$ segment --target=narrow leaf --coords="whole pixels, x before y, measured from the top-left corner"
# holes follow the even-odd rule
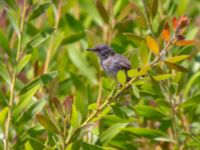
[[[198,95],[195,95],[189,98],[184,102],[181,104],[181,107],[185,108],[189,107],[187,108],[191,107],[192,109],[193,106],[197,107],[198,106],[200,102],[200,97],[199,99],[200,95],[200,94],[196,94]]]
[[[82,142],[82,148],[86,150],[104,150],[106,149],[102,147],[97,145],[93,145],[85,142]],[[112,150],[111,148],[110,150]],[[109,150],[109,149],[108,148],[108,150]],[[114,149],[113,148],[113,150],[114,150]]]
[[[133,33],[124,33],[122,34],[128,37],[128,39],[135,41],[134,42],[140,43],[145,40],[141,37]]]
[[[170,24],[166,23],[163,30],[161,34],[162,39],[167,42],[170,40],[170,30],[169,25]]]
[[[58,133],[58,130],[51,120],[45,116],[40,114],[37,114],[36,117],[37,119],[44,128],[48,130],[53,132]]]
[[[8,18],[11,23],[11,24],[13,27],[17,35],[19,36],[20,34],[19,28],[17,20],[18,16],[17,16],[15,11],[11,9],[7,9],[7,12]]]
[[[126,131],[134,134],[141,137],[152,138],[164,136],[166,135],[162,132],[158,130],[152,129],[142,128],[128,127],[122,130],[125,131]]]
[[[81,33],[77,33],[70,35],[62,40],[61,45],[63,45],[76,42],[83,38],[85,35],[85,33],[83,32],[79,32]]]
[[[161,120],[165,118],[166,116],[162,113],[154,108],[149,106],[148,106],[139,105],[135,107],[135,111],[140,115],[146,118],[147,118],[155,120]]]
[[[181,41],[177,41],[176,44],[178,46],[184,46],[193,45],[197,42],[194,40],[179,40]]]
[[[158,8],[158,0],[153,0],[151,7],[151,15],[152,19],[156,16]]]
[[[25,93],[37,85],[45,85],[51,80],[57,76],[57,71],[55,71],[45,74],[41,75],[43,76],[38,77],[26,85],[20,92],[20,94],[24,94]]]
[[[40,5],[33,10],[31,16],[30,14],[29,20],[32,20],[36,18],[42,14],[44,14],[45,10],[50,6],[51,2],[50,1],[46,1]]]
[[[172,69],[183,72],[187,72],[189,71],[185,68],[176,64],[165,61],[165,64]]]
[[[155,38],[154,40],[151,36],[147,36],[146,40],[148,48],[156,55],[159,55],[159,47],[156,41],[155,42]]]
[[[149,53],[146,45],[145,42],[142,42],[140,46],[140,55],[142,62],[144,65],[148,63],[149,59]]]
[[[16,118],[15,122],[18,118],[16,117],[18,117],[20,113],[24,111],[24,109],[28,108],[33,102],[32,99],[34,95],[38,90],[41,86],[42,85],[36,85],[30,89],[29,90],[25,92],[20,94],[19,101],[14,108],[13,114],[13,118]]]
[[[80,122],[79,123],[79,119],[78,116],[79,118],[78,114],[79,116],[78,111],[76,108],[74,104],[72,106],[72,111],[70,123],[72,127],[73,125],[74,128],[78,127],[78,126]]]
[[[139,99],[140,97],[140,95],[138,87],[136,85],[132,84],[132,89],[135,96]]]
[[[2,47],[9,56],[12,56],[12,52],[9,46],[9,42],[2,30],[0,28],[0,47]]]
[[[47,28],[49,29],[44,29],[46,30],[42,31],[33,37],[27,44],[25,49],[30,49],[36,47],[46,41],[50,36],[53,32],[54,30],[54,28]]]
[[[2,80],[4,80],[9,83],[10,81],[10,79],[8,71],[6,67],[5,63],[3,63],[0,59],[0,77],[4,79]]]
[[[153,76],[154,79],[158,81],[165,80],[173,77],[173,75],[171,74],[165,74],[161,75]]]
[[[183,94],[184,92],[184,97],[188,97],[189,93],[190,92],[192,88],[195,83],[198,84],[198,81],[200,77],[200,71],[197,72],[191,76],[186,84],[185,89],[184,87],[184,91]]]
[[[19,73],[29,61],[32,55],[33,54],[27,54],[29,55],[25,55],[19,62],[16,69],[17,73]]]
[[[97,0],[96,4],[97,10],[98,8],[99,13],[105,22],[108,23],[109,21],[108,13],[101,2],[99,1],[101,0]]]
[[[180,62],[181,61],[186,59],[190,57],[190,55],[178,55],[180,56],[170,57],[172,58],[167,58],[165,61],[172,63]]]
[[[119,21],[120,21],[126,17],[128,14],[129,16],[131,9],[132,11],[132,7],[131,3],[128,3],[125,7],[124,5],[124,9],[123,7],[117,19]]]
[[[0,126],[3,127],[5,119],[6,119],[7,114],[9,110],[8,107],[5,107],[0,113]]]
[[[40,150],[49,149],[47,148],[46,147],[42,142],[42,141],[37,140],[39,139],[33,138],[29,138],[27,142],[25,144],[25,150]]]
[[[114,138],[117,134],[119,134],[122,129],[128,125],[128,123],[117,123],[113,125],[106,130],[101,134],[100,141],[104,144],[108,143],[108,142]]]
[[[117,74],[117,80],[118,80],[120,84],[124,85],[126,82],[126,75],[124,71],[120,70]]]

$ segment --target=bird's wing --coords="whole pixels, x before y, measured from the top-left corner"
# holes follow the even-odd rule
[[[116,63],[116,64],[119,68],[121,70],[130,70],[131,69],[131,65],[128,59],[125,57],[121,55],[118,55],[117,53],[115,61],[116,60],[117,60]]]

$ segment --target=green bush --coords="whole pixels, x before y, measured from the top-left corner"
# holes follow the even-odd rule
[[[0,5],[0,125],[0,149],[9,150],[51,150],[55,149],[68,150],[94,150],[133,150],[142,149],[163,150],[167,149],[194,150],[200,149],[200,86],[199,44],[198,40],[200,36],[199,25],[199,19],[200,5],[199,0],[134,0],[101,0],[15,0],[1,0]],[[131,80],[126,83],[126,76],[122,70],[117,73],[117,82],[105,75],[100,66],[98,58],[95,54],[86,51],[86,49],[102,43],[109,45],[117,52],[125,56],[131,61],[132,69],[127,72]]]

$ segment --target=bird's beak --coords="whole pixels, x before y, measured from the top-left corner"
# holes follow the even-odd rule
[[[89,49],[85,49],[88,51],[95,51],[95,48],[87,48]]]

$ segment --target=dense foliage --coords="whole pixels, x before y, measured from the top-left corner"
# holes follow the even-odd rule
[[[39,150],[46,149],[77,150],[81,149],[88,150],[163,150],[173,149],[182,150],[200,150],[200,60],[198,40],[200,36],[200,0],[195,0],[0,0],[0,149],[9,150]],[[117,75],[117,82],[105,75],[100,66],[98,58],[94,53],[87,52],[86,49],[102,43],[109,45],[117,52],[125,56],[130,60],[132,68],[127,75],[132,79],[126,83],[126,74],[120,70]]]

